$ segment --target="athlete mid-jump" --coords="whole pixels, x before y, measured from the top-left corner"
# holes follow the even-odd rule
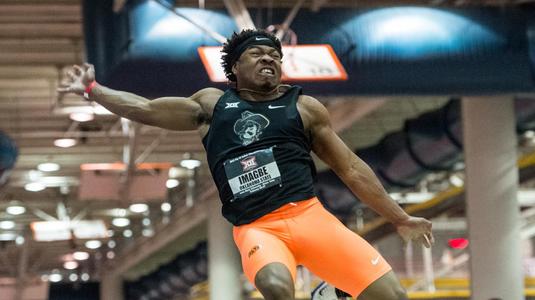
[[[359,299],[390,300],[408,298],[390,266],[372,246],[359,236],[348,229],[322,206],[314,194],[313,185],[315,174],[311,151],[328,164],[359,199],[394,224],[404,240],[416,240],[429,247],[434,243],[429,220],[407,215],[389,196],[371,169],[345,145],[333,130],[325,107],[314,98],[303,94],[299,86],[281,85],[281,44],[273,35],[259,30],[244,30],[227,41],[223,49],[223,66],[229,80],[236,84],[225,92],[214,88],[203,89],[188,97],[167,97],[151,100],[129,93],[110,89],[96,83],[93,66],[88,64],[73,67],[69,74],[69,81],[57,91],[65,93],[75,93],[97,102],[116,114],[134,121],[171,130],[197,130],[202,138],[209,166],[223,205],[223,216],[234,225],[233,232],[235,242],[239,249],[245,274],[267,300],[294,300],[294,283],[297,265],[303,265],[329,283]]]

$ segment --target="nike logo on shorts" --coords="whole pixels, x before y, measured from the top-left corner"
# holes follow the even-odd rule
[[[379,261],[380,257],[381,256],[377,256],[376,258],[371,260],[372,265],[377,265]]]
[[[274,109],[286,107],[284,105],[280,106],[276,106],[270,105],[267,107],[270,109]]]

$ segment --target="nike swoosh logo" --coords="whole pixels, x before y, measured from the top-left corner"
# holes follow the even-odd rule
[[[379,261],[380,257],[381,256],[377,256],[376,258],[371,260],[372,265],[377,265]]]
[[[276,106],[270,105],[267,107],[270,109],[274,109],[286,107],[284,105],[280,106]]]

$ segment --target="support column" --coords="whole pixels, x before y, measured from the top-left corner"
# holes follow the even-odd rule
[[[100,285],[100,300],[121,300],[125,299],[123,292],[123,281],[121,277],[112,273],[108,274],[103,273],[101,278]]]
[[[471,298],[485,300],[491,299],[516,300],[524,299],[523,290],[523,274],[521,266],[520,235],[520,214],[516,195],[518,188],[518,172],[516,163],[517,157],[516,153],[517,149],[513,100],[505,95],[494,97],[467,97],[462,100],[463,137],[467,179],[466,190],[466,202],[470,244]]]
[[[221,203],[217,198],[207,199],[208,213],[208,263],[209,282],[210,300],[238,300],[242,299],[241,269],[240,256],[238,251],[234,243],[232,233],[232,226],[229,222],[225,220],[221,214]]]

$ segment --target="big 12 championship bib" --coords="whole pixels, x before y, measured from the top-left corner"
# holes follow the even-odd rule
[[[227,160],[224,164],[226,174],[229,184],[234,195],[233,201],[240,199],[259,191],[263,190],[281,183],[281,177],[278,166],[274,158],[273,151],[273,147],[259,150],[253,152],[244,154],[238,157]]]

